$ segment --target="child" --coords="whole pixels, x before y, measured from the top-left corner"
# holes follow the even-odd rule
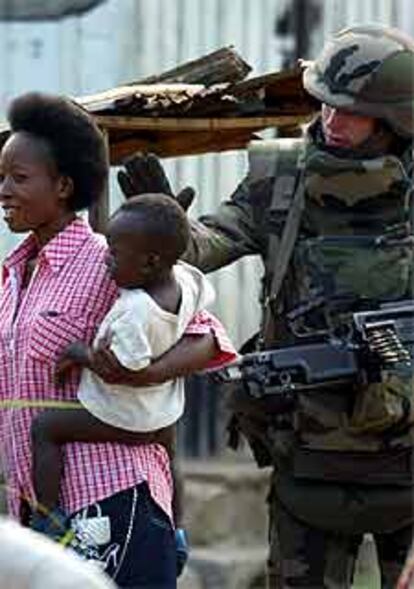
[[[131,371],[143,373],[153,358],[160,356],[180,339],[193,316],[214,300],[214,294],[211,286],[198,270],[178,260],[186,248],[189,235],[189,226],[184,212],[170,197],[162,195],[140,195],[123,204],[110,220],[107,235],[109,249],[107,264],[114,280],[120,289],[119,297],[100,325],[92,348],[81,342],[75,342],[66,349],[58,367],[61,373],[74,366],[84,366],[78,393],[82,407],[63,411],[47,410],[34,419],[32,427],[34,485],[39,509],[32,517],[32,528],[55,537],[63,536],[59,527],[66,528],[68,518],[58,506],[58,500],[62,462],[60,445],[70,442],[118,442],[132,444],[162,441],[173,459],[173,432],[170,426],[180,418],[184,409],[184,383],[182,379],[142,387],[107,384],[96,374],[99,370],[97,349],[109,342],[111,351],[122,366]],[[237,356],[229,345],[225,357],[228,362]]]

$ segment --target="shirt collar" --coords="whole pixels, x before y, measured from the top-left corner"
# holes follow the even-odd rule
[[[59,270],[64,264],[68,258],[72,257],[87,238],[93,233],[91,227],[84,219],[77,217],[74,221],[67,226],[46,244],[40,251],[38,255],[38,261],[45,260],[53,271]],[[25,264],[36,253],[38,246],[36,238],[34,234],[30,233],[23,242],[14,249],[6,258],[3,265],[5,274],[9,273],[10,269]]]

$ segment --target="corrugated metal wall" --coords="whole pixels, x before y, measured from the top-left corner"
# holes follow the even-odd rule
[[[323,24],[321,40],[340,28],[359,23],[377,22],[394,26],[414,36],[414,6],[411,0],[322,0],[321,4],[324,8]]]
[[[11,97],[31,88],[75,94],[89,93],[171,67],[181,61],[196,57],[224,45],[233,44],[258,73],[278,69],[282,62],[281,50],[290,40],[275,39],[274,30],[276,18],[288,4],[287,0],[156,0],[107,0],[103,5],[82,17],[68,18],[60,22],[33,24],[0,24],[0,112]],[[245,153],[228,153],[168,161],[166,166],[175,187],[191,184],[197,189],[198,198],[192,210],[193,215],[213,210],[221,199],[230,194],[245,172]],[[214,279],[218,294],[216,310],[228,327],[236,342],[240,343],[254,331],[258,323],[259,311],[256,302],[259,288],[260,262],[256,260],[245,260],[216,273]],[[321,29],[312,38],[312,54],[317,53],[325,37],[342,26],[363,21],[391,23],[414,35],[414,12],[412,0],[320,0],[322,11]],[[11,244],[10,236],[0,224],[0,256]],[[116,183],[112,182],[112,203],[115,207],[119,200]]]

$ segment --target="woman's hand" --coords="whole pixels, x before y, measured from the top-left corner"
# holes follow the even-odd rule
[[[91,360],[92,351],[83,341],[77,341],[68,345],[63,351],[58,359],[55,374],[57,380],[60,384],[66,372],[76,367],[87,367]]]
[[[93,351],[89,368],[101,378],[105,383],[112,384],[129,385],[130,375],[135,373],[125,368],[118,360],[112,351],[111,351],[109,342],[104,342],[99,345],[97,349]]]

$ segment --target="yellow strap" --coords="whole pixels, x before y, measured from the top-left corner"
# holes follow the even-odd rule
[[[34,408],[46,408],[69,409],[73,409],[78,408],[82,406],[79,401],[71,401],[49,400],[9,399],[0,401],[0,409],[11,409]]]

